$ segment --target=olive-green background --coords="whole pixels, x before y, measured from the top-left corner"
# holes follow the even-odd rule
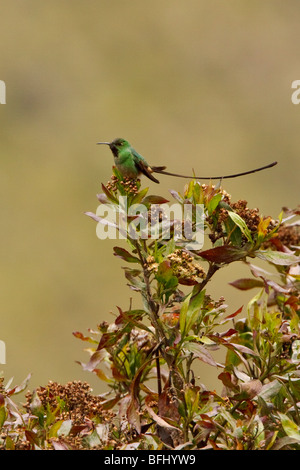
[[[89,357],[82,350],[87,345],[72,337],[72,331],[79,330],[85,333],[103,320],[112,321],[117,305],[127,309],[130,295],[138,303],[137,294],[129,291],[121,268],[122,262],[111,254],[116,241],[99,241],[96,236],[96,224],[84,215],[84,211],[95,211],[101,182],[107,183],[111,175],[112,158],[108,148],[95,146],[96,141],[124,137],[154,165],[166,164],[170,171],[216,174],[243,171],[278,159],[279,165],[268,172],[227,181],[223,186],[235,199],[246,199],[250,207],[259,207],[262,214],[277,217],[283,205],[292,207],[298,204],[300,135],[300,107],[291,103],[291,82],[300,78],[300,4],[295,0],[205,0],[132,0],[128,2],[120,0],[51,0],[1,0],[0,79],[5,81],[7,89],[6,104],[0,105],[1,153],[0,186],[1,223],[1,316],[0,339],[6,343],[7,363],[2,366],[6,379],[13,376],[16,384],[32,371],[31,388],[46,384],[49,379],[64,382],[74,379],[86,379],[98,394],[107,388],[91,374],[82,371],[76,360],[86,361]],[[236,263],[218,274],[207,290],[216,297],[225,296],[231,313],[249,300],[254,291],[243,294],[228,286],[228,282],[247,274],[246,269]],[[181,191],[185,181],[162,176],[160,185],[142,179],[154,191],[168,198],[170,188]],[[216,371],[206,366],[200,366],[201,382],[214,387]]]

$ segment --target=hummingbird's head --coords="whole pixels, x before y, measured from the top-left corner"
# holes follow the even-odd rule
[[[104,144],[109,146],[114,156],[118,157],[119,152],[123,149],[127,148],[131,147],[130,146],[129,142],[122,138],[117,138],[110,142],[98,142],[98,144]]]

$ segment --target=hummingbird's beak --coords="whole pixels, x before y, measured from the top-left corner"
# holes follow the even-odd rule
[[[111,145],[110,144],[110,142],[97,142],[97,144]]]

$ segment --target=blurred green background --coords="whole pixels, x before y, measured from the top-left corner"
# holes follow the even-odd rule
[[[0,195],[1,213],[1,318],[0,339],[6,343],[7,363],[2,366],[6,379],[13,376],[16,384],[32,371],[31,388],[46,384],[49,379],[62,382],[79,378],[89,381],[97,394],[107,387],[89,373],[82,371],[76,360],[87,361],[88,357],[82,350],[87,345],[71,336],[76,329],[85,333],[103,320],[113,321],[112,311],[116,312],[116,304],[127,309],[130,295],[138,303],[137,295],[128,290],[119,259],[112,256],[114,241],[99,241],[96,236],[96,224],[84,215],[84,211],[96,211],[100,183],[110,180],[112,159],[109,149],[95,146],[96,141],[124,137],[153,165],[166,165],[171,172],[195,171],[207,175],[243,171],[278,159],[279,165],[268,172],[228,181],[222,186],[236,199],[246,199],[250,207],[258,207],[263,214],[277,217],[283,205],[293,207],[298,204],[300,107],[291,103],[291,82],[300,78],[300,6],[298,1],[220,0],[154,0],[150,2],[113,0],[53,0],[47,3],[36,0],[11,0],[1,2],[0,79],[5,81],[7,89],[7,105],[0,105],[1,145]],[[252,293],[240,294],[227,283],[246,274],[245,269],[236,263],[218,274],[207,290],[217,298],[224,294],[231,313],[247,302]],[[150,190],[169,198],[168,189],[182,190],[185,180],[162,177],[160,186],[147,180]],[[216,371],[200,365],[201,382],[213,387]]]

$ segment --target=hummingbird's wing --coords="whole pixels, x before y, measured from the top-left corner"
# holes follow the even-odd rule
[[[158,180],[152,175],[153,171],[152,169],[141,155],[140,155],[133,149],[132,148],[132,152],[134,160],[136,166],[139,171],[140,172],[146,176],[151,180],[157,183],[159,183],[159,180]]]

